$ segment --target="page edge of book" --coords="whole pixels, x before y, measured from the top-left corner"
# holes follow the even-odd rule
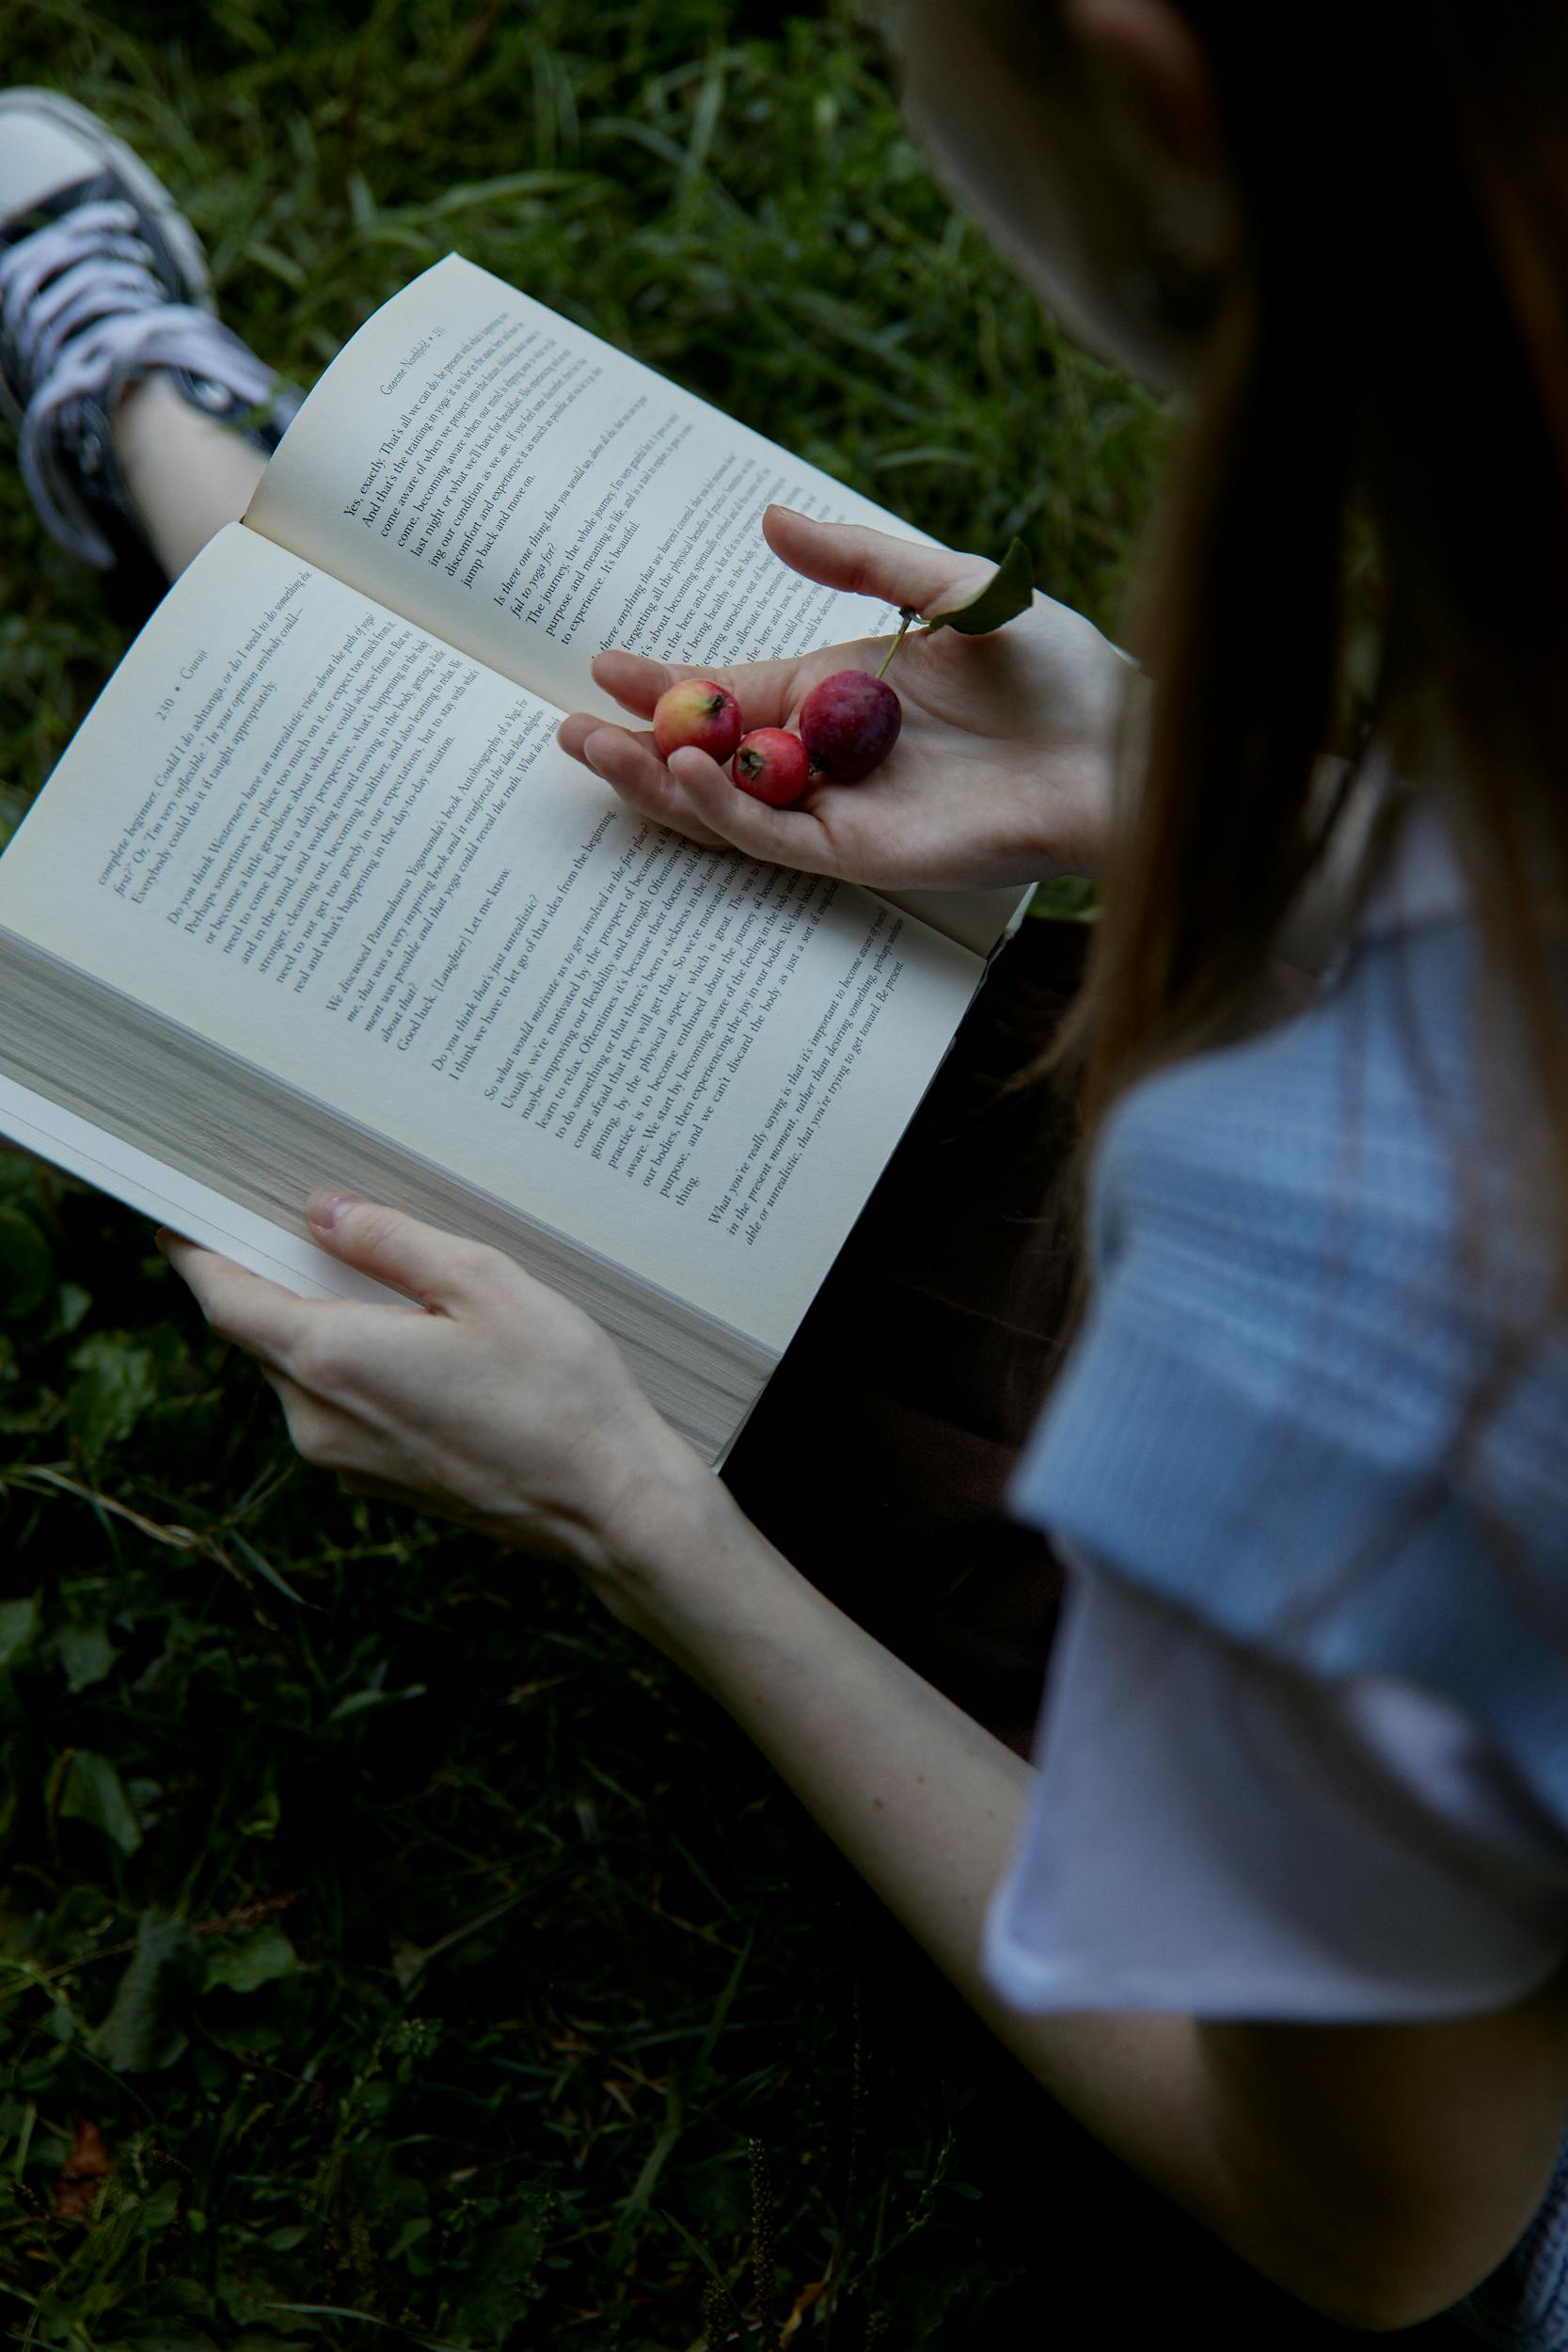
[[[406,1306],[412,1303],[388,1287],[339,1263],[301,1236],[295,1236],[230,1201],[214,1189],[164,1166],[108,1130],[95,1126],[0,1072],[0,1134],[11,1147],[41,1160],[154,1220],[306,1298],[372,1300]]]

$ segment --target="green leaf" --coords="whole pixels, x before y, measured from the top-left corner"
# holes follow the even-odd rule
[[[1037,883],[1029,904],[1028,914],[1033,919],[1093,923],[1099,919],[1101,902],[1098,883],[1087,876],[1063,875]]]
[[[104,1756],[87,1750],[76,1750],[71,1756],[57,1810],[60,1817],[83,1820],[98,1829],[127,1856],[136,1851],[143,1840],[140,1827],[114,1765]]]
[[[53,1277],[53,1261],[49,1246],[31,1219],[13,1207],[0,1207],[0,1311],[8,1319],[27,1315],[42,1303],[50,1289]]]
[[[325,1720],[328,1724],[336,1724],[369,1711],[424,1696],[427,1692],[427,1685],[415,1684],[399,1691],[370,1689],[353,1692],[339,1702],[331,1710]]]
[[[67,1676],[68,1688],[73,1694],[106,1677],[119,1654],[110,1640],[105,1626],[65,1626],[55,1637],[55,1648]]]
[[[484,2232],[474,2241],[450,2317],[443,2313],[441,2325],[451,2342],[464,2345],[504,2342],[530,2307],[531,2283],[546,2241],[546,2218],[552,2200],[548,2189],[536,2187],[523,2192],[523,2215],[510,2223]]]
[[[24,1794],[24,1743],[19,1740],[12,1740],[0,1748],[0,1844],[9,1839],[23,1807]],[[0,1668],[0,1704],[8,1697],[8,1676]],[[0,2106],[0,2133],[7,2129],[3,2120],[3,2106]],[[7,1945],[8,1939],[0,1934],[0,1948]]]
[[[316,1605],[308,1602],[237,1529],[231,1531],[229,1539],[230,1546],[258,1573],[292,1602],[303,1608]],[[176,1402],[176,1410],[182,1413],[188,1408],[182,1399]]]
[[[157,1399],[157,1381],[152,1354],[124,1331],[94,1332],[74,1349],[69,1360],[77,1376],[67,1394],[68,1422],[89,1456],[131,1435],[142,1412]]]
[[[24,1652],[31,1644],[39,1629],[40,1613],[36,1596],[0,1602],[0,1668],[7,1666]]]
[[[131,2335],[124,2340],[127,2352],[218,2352],[213,2337],[179,2321]]]
[[[406,2328],[400,2322],[388,2321],[356,2309],[325,2304],[282,2302],[277,2301],[264,2306],[267,2310],[304,2315],[319,2315],[355,2320],[399,2335],[406,2341],[424,2347],[426,2352],[470,2352],[469,2346],[442,2338],[429,2337]]]
[[[267,1788],[261,1792],[248,1813],[237,1825],[240,1835],[268,1839],[276,1835],[281,1820],[280,1803],[275,1788]]]
[[[62,1281],[56,1290],[53,1308],[38,1338],[40,1345],[51,1343],[74,1330],[90,1309],[92,1302],[91,1294],[76,1282]]]
[[[148,1911],[140,1915],[135,1950],[118,1988],[111,2010],[91,2039],[93,2055],[120,2074],[157,2071],[175,2064],[188,2046],[188,2038],[178,2023],[180,2002],[199,1958],[197,1942],[182,1921]]]
[[[245,1994],[295,1970],[299,1964],[296,1952],[281,1928],[270,1923],[261,1925],[242,1938],[226,1940],[209,1953],[204,1975],[204,1989],[220,1986]]]
[[[1032,561],[1026,544],[1015,535],[990,580],[964,605],[928,618],[925,624],[928,631],[949,627],[963,634],[983,634],[995,630],[1029,608],[1035,591]]]

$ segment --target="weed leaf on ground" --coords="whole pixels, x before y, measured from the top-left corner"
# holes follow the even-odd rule
[[[190,2044],[180,2020],[198,1956],[196,1941],[183,1922],[148,1910],[138,1921],[135,1950],[118,1987],[110,2010],[91,2039],[92,2054],[113,2070],[127,2074],[160,2071],[177,2063]]]
[[[142,1833],[134,1808],[113,1763],[101,1754],[76,1749],[66,1761],[55,1809],[57,1818],[82,1820],[103,1833],[124,1855],[133,1854],[142,1843]]]

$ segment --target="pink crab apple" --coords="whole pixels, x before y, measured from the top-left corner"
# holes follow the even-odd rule
[[[890,686],[866,671],[848,669],[830,675],[807,694],[800,714],[800,732],[813,767],[837,784],[860,781],[886,758],[901,732],[902,713],[899,698]]]
[[[653,724],[655,742],[660,756],[667,759],[675,749],[692,744],[721,763],[734,753],[745,730],[739,705],[734,693],[712,679],[691,678],[679,681],[665,691],[654,707]]]
[[[732,765],[733,781],[743,790],[772,806],[786,806],[805,791],[810,776],[810,765],[805,746],[799,735],[784,729],[762,727],[746,735],[736,752]]]

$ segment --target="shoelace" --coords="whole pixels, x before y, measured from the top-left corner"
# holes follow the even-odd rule
[[[80,205],[0,254],[0,333],[13,345],[20,373],[34,384],[22,424],[20,457],[24,483],[47,528],[72,554],[102,568],[113,564],[114,551],[93,524],[76,483],[71,409],[83,400],[96,402],[107,417],[119,389],[133,376],[156,366],[179,368],[211,380],[246,405],[260,405],[276,389],[277,379],[233,333],[202,309],[172,301],[151,271],[152,252],[135,233],[138,216],[130,202],[106,199]]]

